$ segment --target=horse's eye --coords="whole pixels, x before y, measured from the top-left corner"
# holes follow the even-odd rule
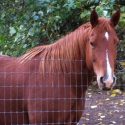
[[[94,49],[95,45],[93,42],[90,42],[90,44]]]

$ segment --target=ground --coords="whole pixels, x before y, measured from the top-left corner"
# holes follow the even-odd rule
[[[82,117],[80,122],[79,125],[125,125],[125,92],[122,92],[118,90],[116,92],[112,91],[102,91],[94,90],[91,88],[89,88],[86,94],[86,103],[85,110]]]

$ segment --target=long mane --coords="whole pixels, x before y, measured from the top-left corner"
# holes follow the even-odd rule
[[[89,31],[91,27],[91,24],[89,23],[85,23],[87,24],[82,25],[74,31],[70,33],[58,40],[54,43],[49,45],[45,45],[36,47],[30,50],[25,54],[18,58],[18,61],[21,62],[27,62],[25,61],[30,60],[34,58],[39,55],[42,59],[75,59],[75,57],[79,56],[77,55],[83,53],[79,51],[83,51],[84,42],[86,38],[85,39],[86,34],[88,34],[87,30]],[[82,45],[82,50],[81,48]]]

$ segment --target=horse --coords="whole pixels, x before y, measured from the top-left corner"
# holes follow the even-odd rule
[[[120,16],[120,11],[118,10],[114,13],[110,19],[102,17],[98,17],[96,10],[92,10],[90,17],[90,22],[83,24],[75,30],[60,39],[56,42],[49,45],[44,45],[35,47],[30,50],[20,57],[0,56],[0,125],[20,124],[24,124],[61,125],[74,125],[78,123],[82,115],[85,105],[85,94],[88,87],[91,83],[93,76],[96,76],[98,85],[100,89],[112,89],[116,83],[115,70],[115,64],[117,52],[117,44],[120,42],[115,31],[115,28],[118,23]]]

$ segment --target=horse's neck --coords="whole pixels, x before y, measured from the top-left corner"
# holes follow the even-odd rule
[[[69,60],[85,60],[85,48],[88,36],[87,35],[88,29],[85,29],[84,26],[84,25],[82,26],[64,37],[58,41],[56,45],[59,46],[55,49],[60,53],[60,58],[64,57],[63,58],[63,59],[65,58]]]
[[[53,44],[51,47],[50,52],[51,56],[50,57],[55,60],[57,59],[59,60],[63,60],[63,62],[59,64],[56,65],[56,67],[60,67],[61,64],[61,69],[64,71],[70,72],[70,68],[72,68],[71,72],[82,72],[86,70],[87,70],[85,59],[85,50],[87,49],[85,49],[88,37],[87,34],[88,36],[87,32],[88,34],[88,28],[86,29],[83,24],[83,26],[82,26],[73,32],[67,35],[61,39],[56,42],[58,43]]]
[[[55,43],[51,45],[47,46],[46,47],[44,51],[40,54],[39,53],[40,57],[45,59],[45,61],[44,63],[40,63],[40,67],[46,71],[46,69],[50,72],[57,72],[59,71],[63,73],[64,72],[70,72],[79,73],[84,71],[85,73],[88,70],[86,65],[85,58],[86,45],[88,37],[88,31],[90,28],[89,24],[87,27],[87,29],[84,25],[82,26],[59,40]],[[47,63],[48,61],[48,65]]]

